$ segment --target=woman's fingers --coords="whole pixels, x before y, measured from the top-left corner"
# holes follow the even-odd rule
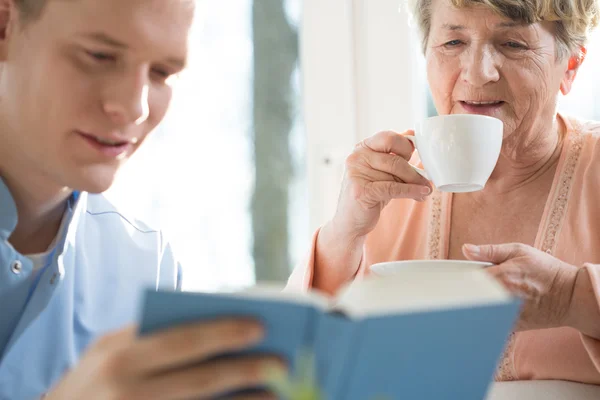
[[[369,182],[364,185],[362,195],[369,200],[377,200],[380,202],[388,202],[394,199],[403,198],[411,198],[418,201],[423,201],[425,197],[431,193],[431,189],[426,186],[418,185],[387,181],[382,182]]]
[[[400,182],[421,185],[429,187],[430,185],[429,181],[416,172],[414,168],[403,158],[394,154],[372,153],[364,157],[372,169],[379,171],[384,172],[392,176],[395,180]]]
[[[359,145],[378,153],[393,153],[407,160],[409,160],[414,150],[412,143],[401,134],[393,131],[382,131],[362,141]],[[408,131],[404,134],[411,134],[413,131]]]

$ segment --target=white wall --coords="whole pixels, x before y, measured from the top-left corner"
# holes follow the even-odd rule
[[[331,217],[334,212],[343,171],[344,160],[358,141],[381,130],[393,129],[401,131],[411,128],[416,120],[425,116],[426,106],[418,39],[411,32],[405,10],[400,8],[402,0],[304,0],[301,40],[301,53],[303,80],[304,114],[309,153],[310,223],[311,231]]]

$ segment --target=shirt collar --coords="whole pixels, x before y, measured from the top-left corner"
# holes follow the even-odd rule
[[[87,209],[87,199],[88,193],[75,191],[69,200],[67,212],[71,215],[67,215],[66,227],[64,235],[65,239],[61,247],[64,252],[64,247],[75,242],[75,238],[77,231],[76,227],[79,226],[80,219]]]
[[[17,212],[16,205],[10,192],[5,184],[3,179],[0,176],[0,239],[7,241],[17,225]]]
[[[0,176],[0,240],[7,241],[16,227],[18,221],[17,210],[15,202],[3,179]],[[65,234],[70,231],[74,231],[73,229],[69,229],[73,223],[77,223],[82,210],[85,208],[86,198],[86,193],[75,191],[69,200],[66,212],[70,214],[66,223],[67,229],[64,230]],[[62,242],[59,239],[57,243]]]

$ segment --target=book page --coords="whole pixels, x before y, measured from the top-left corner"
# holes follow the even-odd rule
[[[279,283],[261,282],[253,286],[240,290],[227,293],[228,296],[266,300],[282,301],[305,305],[311,305],[322,309],[326,309],[332,306],[333,300],[330,298],[316,291],[295,291],[287,289],[285,285]]]
[[[333,308],[342,312],[351,317],[357,317],[397,313],[405,313],[430,310],[438,310],[489,304],[510,302],[514,299],[498,282],[483,270],[477,270],[451,269],[421,270],[413,269],[396,275],[383,277],[371,276],[354,282],[341,291]]]

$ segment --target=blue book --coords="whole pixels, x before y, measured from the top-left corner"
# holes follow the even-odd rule
[[[316,293],[301,293],[255,287],[248,291],[232,293],[199,293],[148,291],[144,294],[141,311],[140,334],[145,335],[181,324],[232,316],[252,317],[262,321],[266,329],[266,339],[245,353],[277,354],[288,360],[294,373],[300,357],[308,352],[312,355],[315,380],[326,400],[406,399],[411,400],[483,400],[492,382],[507,339],[519,314],[520,301],[510,295],[483,270],[419,271],[411,270],[394,276],[378,277],[374,276],[351,284],[332,300]]]

